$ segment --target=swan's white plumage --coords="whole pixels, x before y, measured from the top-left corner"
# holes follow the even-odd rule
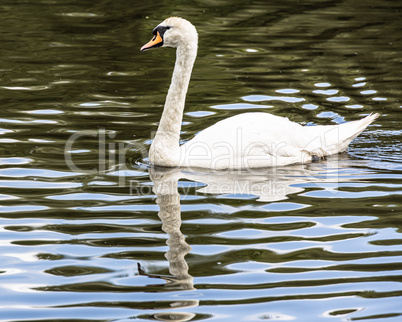
[[[186,94],[197,51],[198,37],[195,27],[188,21],[181,18],[172,17],[167,19],[154,29],[168,27],[163,36],[163,46],[176,48],[176,62],[160,123],[154,139],[151,145],[149,157],[152,164],[171,167],[198,167],[212,169],[241,169],[280,166],[296,163],[306,163],[311,162],[313,156],[322,157],[344,151],[352,140],[357,136],[372,122],[377,118],[380,114],[371,114],[360,120],[337,125],[319,126],[302,126],[285,118],[266,113],[246,113],[234,116],[218,122],[197,134],[193,139],[179,147],[180,132]]]
[[[180,147],[180,153],[183,157],[182,161],[186,167],[198,167],[218,169],[238,169],[289,165],[295,163],[306,163],[311,162],[313,156],[322,157],[344,151],[350,142],[375,119],[378,115],[370,115],[360,120],[339,125],[319,126],[302,126],[285,118],[266,113],[244,113],[223,120],[200,132],[191,140]]]

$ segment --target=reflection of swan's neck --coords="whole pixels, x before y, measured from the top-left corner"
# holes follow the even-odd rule
[[[164,196],[157,196],[157,202],[160,207],[160,211],[158,215],[161,219],[163,223],[162,228],[169,236],[167,243],[169,249],[165,256],[169,262],[169,271],[176,279],[178,284],[184,289],[193,289],[192,277],[188,272],[188,266],[185,260],[185,256],[192,248],[186,243],[184,235],[180,231],[181,222],[180,205],[179,206],[180,196],[171,195],[169,196]]]
[[[149,158],[151,163],[157,164],[163,166],[177,166],[179,157],[179,144],[181,125],[185,103],[185,99],[191,75],[197,52],[197,43],[196,39],[193,43],[183,44],[177,48],[176,56],[176,60],[171,83],[166,99],[164,108],[157,132],[151,146]]]
[[[178,187],[178,183],[177,178],[173,178],[165,180],[161,177],[158,181],[156,178],[153,179],[154,183],[153,191],[156,193],[157,197],[156,201],[160,208],[158,215],[162,221],[162,230],[166,232],[169,237],[167,242],[169,249],[165,256],[169,262],[169,271],[175,278],[175,283],[180,286],[181,289],[189,290],[194,289],[192,276],[188,272],[188,266],[185,260],[185,256],[192,248],[186,243],[184,235],[180,231],[181,222],[180,201],[180,196],[177,189]]]

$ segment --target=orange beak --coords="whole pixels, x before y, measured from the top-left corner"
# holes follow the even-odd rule
[[[163,40],[158,31],[157,30],[157,34],[153,37],[151,41],[148,42],[148,43],[141,47],[140,51],[144,51],[149,49],[161,46],[163,44]]]

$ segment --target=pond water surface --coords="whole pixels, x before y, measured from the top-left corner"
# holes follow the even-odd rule
[[[0,321],[262,321],[402,321],[402,142],[401,138],[402,94],[402,2],[388,0],[212,1],[34,0],[12,0],[0,3],[1,40],[0,62]],[[381,117],[352,142],[348,152],[309,165],[260,170],[252,173],[220,173],[149,169],[144,159],[161,114],[174,62],[174,49],[161,49],[140,53],[138,49],[152,37],[152,29],[168,16],[183,16],[199,29],[199,51],[188,94],[181,136],[185,142],[202,129],[226,117],[249,111],[265,111],[307,125],[335,124],[358,119],[370,113],[381,113]]]

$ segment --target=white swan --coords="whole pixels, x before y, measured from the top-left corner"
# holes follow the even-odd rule
[[[166,19],[153,30],[154,38],[142,47],[141,51],[159,47],[176,47],[176,61],[169,90],[160,122],[149,152],[149,158],[151,163],[158,166],[173,167],[198,167],[210,169],[241,169],[280,166],[296,163],[307,163],[319,158],[346,150],[349,143],[380,115],[371,114],[360,120],[337,125],[317,126],[302,126],[285,118],[266,113],[246,113],[234,116],[218,122],[197,134],[193,139],[180,146],[179,140],[186,95],[191,74],[197,52],[198,36],[195,27],[187,20],[176,17]]]

